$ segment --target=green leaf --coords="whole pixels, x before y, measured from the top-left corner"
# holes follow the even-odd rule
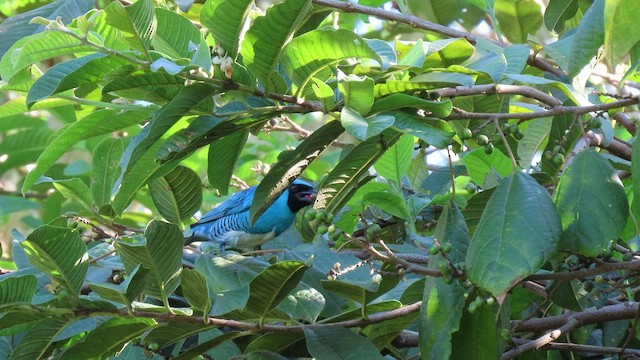
[[[415,116],[400,112],[396,112],[392,115],[396,117],[393,126],[395,129],[416,137],[435,147],[442,149],[446,148],[449,144],[452,138],[455,133],[451,128],[448,123],[442,120],[433,118],[426,118]]]
[[[241,332],[233,332],[222,333],[214,338],[213,339],[202,342],[177,356],[172,359],[177,360],[189,360],[204,354],[209,350],[225,342],[229,342],[234,339],[250,335],[252,334],[249,332]]]
[[[374,169],[383,177],[391,181],[395,181],[399,188],[402,178],[405,174],[411,163],[414,142],[413,141],[413,136],[403,135],[393,146],[386,151],[374,165]]]
[[[145,288],[148,294],[162,300],[167,307],[168,297],[180,285],[180,275],[182,268],[182,248],[184,244],[184,239],[180,230],[174,225],[158,221],[152,221],[146,228],[144,236],[146,240],[133,243],[123,242],[116,242],[115,247],[121,257],[127,271],[131,273],[139,264],[149,270],[148,281]]]
[[[94,202],[97,207],[110,203],[113,186],[117,178],[121,171],[118,167],[119,160],[124,150],[124,143],[122,139],[108,137],[99,143],[94,150],[93,154],[91,176],[94,181],[91,185],[91,192]]]
[[[69,316],[67,317],[48,317],[34,323],[24,334],[21,338],[19,343],[13,350],[10,357],[11,360],[23,360],[40,359],[44,356],[46,351],[56,338],[64,329],[68,325],[77,319]]]
[[[245,22],[254,0],[240,0],[236,1],[216,0],[207,0],[200,12],[200,21],[212,34],[217,44],[227,51],[231,57],[235,59],[238,51],[238,46]]]
[[[445,206],[438,220],[434,234],[435,238],[441,245],[448,242],[452,244],[452,251],[448,255],[448,259],[454,264],[460,263],[465,261],[470,240],[470,236],[464,216],[456,204],[452,202]]]
[[[21,244],[30,263],[34,266],[53,278],[68,289],[75,297],[79,294],[86,275],[88,270],[88,258],[86,253],[87,249],[77,231],[64,227],[59,227],[48,225],[44,225],[34,230]]]
[[[453,65],[459,65],[461,64],[472,56],[475,50],[473,46],[465,39],[457,39],[448,39],[438,40],[430,43],[428,49],[426,57],[422,66],[423,69],[442,68],[446,68]]]
[[[159,348],[163,348],[171,344],[175,343],[188,337],[210,329],[211,328],[202,323],[173,322],[171,323],[159,324],[159,326],[154,327],[144,338],[144,343],[148,345],[152,343],[158,344]]]
[[[184,87],[174,99],[155,113],[150,121],[132,140],[125,152],[120,165],[128,172],[144,154],[177,122],[199,103],[208,98],[216,92],[216,89],[206,84],[201,83],[197,83],[192,85]]]
[[[576,76],[597,54],[605,39],[604,29],[604,20],[605,0],[595,0],[583,17],[573,37],[569,57],[568,71],[570,77]]]
[[[633,140],[632,153],[632,173],[640,174],[640,134],[637,134]],[[633,176],[632,179],[632,186],[633,196],[632,213],[635,214],[640,214],[640,176]]]
[[[297,88],[296,92],[300,95],[312,77],[316,77],[321,81],[326,81],[331,72],[326,72],[327,68],[341,60],[349,58],[362,59],[372,59],[382,63],[380,57],[374,50],[370,48],[366,41],[351,31],[343,29],[335,30],[323,30],[311,31],[295,38],[285,47],[282,59],[282,64],[286,73],[292,80]]]
[[[28,210],[40,209],[40,204],[32,200],[18,197],[10,195],[8,196],[4,196],[0,195],[0,218],[1,218],[13,213]]]
[[[47,126],[41,126],[31,129],[26,129],[22,131],[12,132],[5,135],[0,143],[0,154],[8,155],[0,165],[0,173],[4,173],[6,170],[33,163],[42,153],[46,146],[47,140],[52,133]]]
[[[500,356],[500,350],[498,340],[497,327],[496,320],[497,316],[494,306],[483,305],[478,307],[477,311],[473,315],[469,312],[463,312],[462,320],[460,322],[459,330],[453,334],[451,341],[451,359],[498,359]]]
[[[57,180],[53,181],[54,187],[66,198],[72,200],[79,201],[86,209],[91,210],[92,208],[93,201],[90,189],[81,179],[77,178],[73,178],[71,179],[61,180]]]
[[[160,8],[155,8],[155,14],[157,21],[157,27],[155,35],[152,39],[153,48],[167,55],[171,58],[190,58],[194,51],[190,49],[190,43],[194,45],[200,44],[202,36],[196,26],[186,17],[175,12]]]
[[[485,151],[479,148],[473,150],[462,159],[467,169],[467,171],[473,182],[484,187],[485,179],[489,175],[495,170],[500,175],[504,177],[512,173],[513,167],[511,160],[499,151],[495,150],[489,155],[483,152]]]
[[[0,31],[3,35],[3,40],[0,44],[0,58],[3,57],[10,47],[16,42],[29,36],[43,31],[44,25],[30,24],[31,20],[35,17],[42,17],[51,20],[55,20],[59,17],[62,23],[68,24],[75,18],[84,14],[93,8],[95,4],[93,0],[79,0],[71,2],[64,0],[58,0],[50,3],[16,15],[4,19],[0,26]]]
[[[456,282],[449,285],[445,284],[443,280],[439,278],[431,278],[425,283],[424,292],[419,324],[420,328],[419,335],[419,345],[422,356],[429,359],[441,359],[445,360],[451,358],[452,348],[457,345],[451,342],[452,336],[459,329],[465,306],[464,289]]]
[[[520,159],[520,165],[523,169],[527,169],[534,165],[532,162],[538,151],[547,138],[552,125],[552,118],[540,118],[527,122],[529,123],[527,127],[524,131],[524,137],[518,143],[517,154]]]
[[[538,270],[550,257],[555,250],[561,235],[562,227],[553,202],[547,191],[530,176],[519,171],[504,179],[491,195],[470,243],[466,259],[467,275],[471,281],[496,295],[502,294],[519,281]],[[537,234],[533,238],[530,234]]]
[[[211,316],[218,316],[229,313],[231,311],[244,308],[249,297],[249,284],[261,269],[254,272],[252,264],[257,260],[245,258],[239,255],[230,254],[224,257],[216,257],[212,259],[208,259],[203,256],[196,258],[195,269],[206,276],[209,295],[213,304],[210,313]]]
[[[248,131],[240,131],[234,132],[215,141],[209,145],[208,162],[207,172],[209,182],[213,188],[217,189],[221,195],[227,195],[229,184],[232,178],[234,170],[247,140],[248,135]]]
[[[41,175],[45,173],[64,153],[79,142],[86,139],[100,135],[110,133],[137,124],[149,114],[148,110],[134,111],[126,112],[122,113],[118,111],[105,109],[93,112],[80,120],[74,123],[67,128],[58,136],[48,144],[46,148],[38,158],[36,162],[36,166],[31,170],[25,179],[22,189],[23,193],[27,191]]]
[[[25,302],[30,303],[35,293],[37,284],[37,278],[33,275],[26,275],[22,276],[6,277],[0,280],[0,305],[8,304],[16,302]]]
[[[374,94],[375,98],[385,97],[385,96],[396,93],[412,92],[412,91],[428,89],[433,87],[427,84],[401,80],[396,80],[390,79],[382,83],[378,83],[374,85]]]
[[[396,93],[377,100],[371,109],[370,113],[375,113],[406,108],[415,108],[424,110],[428,115],[441,118],[447,116],[451,113],[453,106],[450,100],[438,101],[430,101],[406,94]]]
[[[316,99],[320,101],[326,111],[332,110],[335,106],[334,93],[333,88],[332,88],[324,82],[314,77],[311,78],[312,83],[311,88]]]
[[[124,67],[128,62],[120,58],[99,53],[95,53],[86,56],[66,61],[55,65],[49,69],[33,84],[29,90],[26,103],[29,108],[36,102],[42,100],[60,92],[77,87],[81,85],[101,82],[112,71]]]
[[[127,7],[118,2],[114,2],[108,5],[104,10],[107,14],[106,23],[131,35],[125,38],[131,47],[145,54],[147,54],[156,31],[157,23],[153,3],[151,0],[140,0]]]
[[[268,9],[265,16],[258,17],[245,35],[242,45],[241,52],[245,66],[259,79],[266,91],[273,87],[272,80],[276,66],[280,59],[284,46],[312,8],[311,0],[286,0],[281,3],[273,6]]]
[[[82,341],[76,343],[63,353],[61,359],[96,358],[105,358],[114,355],[123,348],[127,342],[138,337],[153,327],[157,324],[155,320],[150,318],[122,317],[114,317],[103,323],[92,331],[88,332]]]
[[[255,278],[251,281],[250,288],[250,295],[246,305],[247,310],[257,315],[262,321],[268,312],[275,307],[298,285],[309,266],[302,262],[298,261],[280,261],[264,270]]]
[[[540,4],[533,0],[495,0],[495,15],[499,22],[504,35],[512,42],[517,43],[526,43],[529,34],[534,35],[539,29],[543,21]]]
[[[271,169],[258,186],[254,195],[254,199],[250,211],[250,217],[252,224],[270,206],[290,184],[321,152],[341,135],[344,131],[342,124],[338,121],[330,121],[314,132],[294,150],[280,155],[279,160]]]
[[[162,177],[156,178],[149,182],[150,193],[153,201],[161,215],[167,220],[172,223],[178,224],[190,218],[201,207],[203,198],[202,193],[202,184],[197,174],[192,170],[183,166],[178,166],[166,175]]]
[[[368,359],[383,359],[378,350],[370,341],[365,338],[354,333],[352,330],[338,327],[332,328],[318,328],[312,329],[305,327],[304,330],[307,348],[312,357],[325,360],[345,360]]]
[[[357,139],[363,141],[379,134],[386,129],[393,125],[395,118],[392,116],[383,114],[375,115],[365,118],[354,109],[344,106],[341,112],[340,120],[346,131]]]
[[[374,82],[372,78],[366,76],[364,77],[360,77],[353,75],[349,75],[340,80],[338,84],[338,88],[342,94],[345,103],[345,107],[348,107],[358,112],[359,114],[364,115],[368,114],[371,109],[374,100],[373,95]]]
[[[404,220],[409,221],[411,217],[404,198],[394,193],[386,192],[369,192],[364,195],[363,200],[365,205],[374,205],[387,213],[400,218]]]
[[[609,241],[615,238],[624,229],[629,213],[627,199],[624,189],[612,166],[600,155],[592,149],[587,149],[576,156],[561,177],[556,189],[555,200],[564,230],[560,246],[585,256],[595,256],[609,246]]]
[[[130,307],[132,302],[137,299],[144,290],[148,278],[149,270],[138,264],[128,275],[123,282],[119,284],[103,283],[94,283],[90,284],[92,290],[94,291],[104,299],[117,302],[122,303]]]
[[[566,21],[567,21],[574,17],[579,9],[578,0],[550,0],[544,14],[544,21],[548,30],[560,33],[564,30]]]
[[[181,285],[184,296],[192,307],[206,315],[208,315],[211,308],[211,301],[205,276],[194,269],[184,269],[181,275],[182,277]]]
[[[604,15],[604,43],[606,58],[609,65],[613,67],[621,62],[623,57],[628,54],[633,47],[640,42],[640,29],[636,26],[635,17],[634,15],[640,12],[640,3],[632,0],[616,0],[605,2]]]
[[[363,178],[372,164],[385,152],[388,147],[393,145],[400,138],[400,133],[393,131],[382,133],[379,137],[373,137],[359,144],[347,154],[327,176],[319,187],[318,194],[314,207],[319,208],[323,208],[330,212],[335,212],[340,209],[357,189],[357,186],[361,186],[367,180]]]
[[[151,101],[166,102],[174,98],[184,86],[184,79],[164,72],[154,72],[143,74],[116,78],[107,83],[102,90],[103,95],[112,92],[121,96]]]

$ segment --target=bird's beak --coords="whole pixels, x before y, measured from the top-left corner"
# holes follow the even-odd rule
[[[317,196],[317,192],[315,190],[311,190],[307,192],[305,192],[303,193],[303,197],[310,202],[314,202],[316,200]]]

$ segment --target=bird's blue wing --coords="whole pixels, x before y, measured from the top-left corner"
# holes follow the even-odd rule
[[[244,212],[249,210],[256,190],[256,186],[254,186],[236,193],[207,213],[195,223],[190,226],[193,227],[198,225],[209,222],[214,221],[227,216]]]

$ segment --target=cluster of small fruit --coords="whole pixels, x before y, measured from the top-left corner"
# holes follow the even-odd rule
[[[503,134],[507,135],[511,134],[515,140],[522,140],[524,137],[524,133],[519,127],[517,123],[510,124],[505,122],[501,126],[501,130]],[[492,154],[494,150],[494,141],[490,140],[488,136],[484,134],[480,134],[476,136],[475,141],[478,145],[483,146],[485,154]],[[458,135],[460,139],[464,141],[469,140],[473,138],[473,131],[468,128],[463,128]]]
[[[303,216],[305,220],[310,222],[315,220],[317,222],[316,233],[320,235],[328,234],[330,240],[334,241],[338,239],[342,231],[333,224],[334,216],[333,214],[323,209],[315,209],[311,208],[306,210]]]

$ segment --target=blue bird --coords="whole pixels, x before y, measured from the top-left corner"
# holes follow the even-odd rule
[[[295,180],[260,217],[254,224],[250,227],[249,213],[256,189],[256,186],[238,192],[207,213],[198,221],[190,226],[185,233],[187,244],[199,241],[211,241],[219,243],[222,250],[226,247],[241,249],[254,249],[284,232],[292,225],[296,212],[304,207],[313,203],[317,194],[310,184],[301,180]]]

